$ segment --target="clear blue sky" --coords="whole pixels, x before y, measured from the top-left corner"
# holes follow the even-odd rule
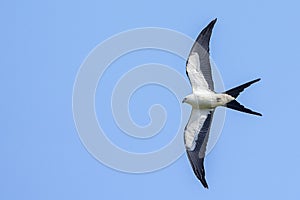
[[[0,82],[1,92],[0,177],[0,199],[173,199],[292,199],[299,199],[300,159],[298,115],[299,109],[298,103],[300,98],[298,86],[300,69],[298,60],[300,51],[299,2],[290,0],[277,2],[273,1],[183,1],[179,3],[172,1],[64,1],[33,1],[3,1],[0,6],[1,76]],[[217,17],[218,21],[214,30],[211,43],[212,56],[222,75],[226,89],[258,77],[263,78],[260,82],[244,92],[239,99],[244,104],[264,114],[261,118],[228,110],[222,135],[216,146],[206,159],[206,177],[211,189],[205,190],[195,178],[185,155],[168,167],[155,172],[144,174],[132,174],[119,172],[103,165],[91,156],[86,150],[79,139],[72,116],[72,96],[73,86],[77,72],[84,59],[95,46],[109,37],[122,31],[134,28],[154,26],[176,30],[194,38],[207,23]],[[139,119],[139,115],[145,116],[143,106],[148,97],[136,92],[137,105],[140,109],[132,116],[140,124],[147,123],[147,118]],[[111,135],[111,139],[119,145],[125,147],[129,139],[122,136]],[[181,74],[185,74],[184,60],[176,59],[172,61]],[[145,53],[141,56],[130,55],[118,64],[129,62],[131,59],[145,59]],[[106,124],[106,132],[116,133],[117,128]],[[140,145],[137,150],[146,151],[154,149],[149,142],[144,150]],[[148,88],[155,98],[155,91],[164,92],[154,86]],[[170,95],[166,93],[162,101],[169,102]],[[165,131],[173,132],[172,125],[167,125]],[[170,104],[168,110],[178,110]],[[169,138],[163,138],[163,145]],[[146,59],[149,63],[157,60]],[[164,57],[156,52],[157,57]]]

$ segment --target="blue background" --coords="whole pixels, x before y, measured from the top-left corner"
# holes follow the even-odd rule
[[[1,93],[0,184],[0,199],[208,199],[299,199],[300,160],[298,120],[299,100],[298,86],[299,66],[298,61],[300,48],[299,5],[297,1],[243,1],[184,1],[180,2],[155,0],[150,2],[134,1],[1,1],[0,11],[1,37],[0,81]],[[77,134],[72,115],[72,90],[77,71],[83,60],[95,46],[109,37],[122,31],[138,27],[155,26],[173,29],[195,38],[203,27],[215,17],[219,18],[214,30],[211,43],[212,56],[222,75],[227,89],[260,76],[262,81],[244,92],[239,100],[249,107],[261,112],[265,115],[260,118],[231,111],[227,112],[226,122],[219,142],[206,159],[206,176],[211,189],[205,190],[195,178],[185,155],[168,167],[153,173],[141,174],[129,174],[116,171],[101,164],[86,151]],[[177,65],[183,65],[180,73],[184,74],[184,60],[178,60]],[[141,97],[137,92],[137,105],[142,107]],[[166,94],[163,101],[167,102],[170,95]],[[142,119],[138,123],[146,123],[147,119]],[[153,92],[158,88],[148,87]],[[138,120],[138,114],[132,118]]]

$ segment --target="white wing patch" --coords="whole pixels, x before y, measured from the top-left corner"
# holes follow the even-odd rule
[[[205,90],[209,90],[209,87],[207,81],[206,81],[202,72],[200,69],[200,63],[199,56],[196,52],[192,52],[188,59],[187,67],[187,71],[192,87],[193,91]]]
[[[194,150],[196,146],[196,142],[198,138],[199,133],[210,111],[211,110],[202,110],[194,108],[193,107],[190,118],[184,132],[185,145],[188,150],[192,151]]]

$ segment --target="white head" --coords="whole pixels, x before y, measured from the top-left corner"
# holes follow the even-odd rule
[[[194,94],[189,94],[191,95],[187,95],[182,101],[182,103],[187,103],[191,105],[195,104],[197,101],[197,100]]]

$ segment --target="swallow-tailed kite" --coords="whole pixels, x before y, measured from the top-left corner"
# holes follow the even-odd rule
[[[209,44],[212,31],[217,19],[215,19],[208,24],[206,28],[203,29],[197,38],[190,52],[186,66],[186,72],[192,87],[192,92],[194,92],[183,99],[183,103],[187,103],[191,105],[192,109],[190,117],[184,131],[184,138],[187,154],[195,174],[205,188],[209,188],[205,178],[204,160],[210,129],[215,108],[219,106],[224,106],[239,111],[260,116],[262,115],[247,108],[240,104],[236,99],[241,92],[252,84],[260,80],[258,79],[251,81],[229,90],[223,93],[218,93],[214,92],[214,83],[212,78],[212,74],[209,55]]]

